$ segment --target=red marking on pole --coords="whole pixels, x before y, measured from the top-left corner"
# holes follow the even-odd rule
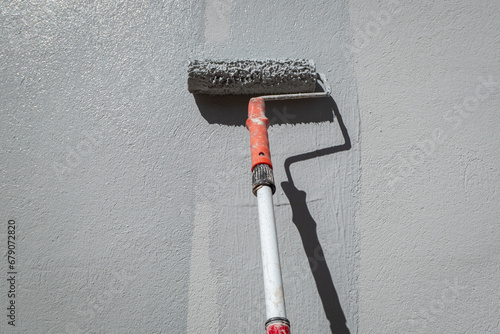
[[[266,330],[266,334],[290,334],[290,326],[284,323],[279,322],[277,323],[272,323],[267,326]]]

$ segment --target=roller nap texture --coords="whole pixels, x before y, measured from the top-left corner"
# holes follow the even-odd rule
[[[250,95],[300,93],[312,92],[315,88],[317,77],[314,64],[311,60],[301,59],[289,59],[273,60],[197,60],[190,62],[188,70],[188,88],[191,93],[198,94],[221,95]]]

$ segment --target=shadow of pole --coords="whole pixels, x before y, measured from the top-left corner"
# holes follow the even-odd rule
[[[352,147],[349,136],[335,102],[331,98],[330,103],[331,109],[337,120],[344,139],[344,144],[323,149],[287,158],[284,165],[288,181],[280,184],[290,203],[292,211],[292,220],[300,235],[306,256],[308,257],[309,264],[327,318],[330,324],[331,332],[337,334],[349,334],[350,332],[346,325],[346,319],[339,300],[332,278],[330,271],[325,259],[323,249],[320,243],[317,232],[317,225],[308,208],[306,198],[307,194],[303,191],[297,189],[294,185],[289,166],[293,163],[326,155],[348,150]]]

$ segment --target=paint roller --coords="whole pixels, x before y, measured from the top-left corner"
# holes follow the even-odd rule
[[[221,95],[243,95],[258,96],[250,99],[246,126],[250,133],[252,184],[252,191],[257,198],[262,260],[263,265],[264,287],[267,320],[265,326],[267,334],[290,334],[290,323],[286,316],[285,304],[282,281],[272,196],[276,189],[274,181],[267,131],[269,125],[269,121],[265,114],[265,102],[280,100],[330,97],[330,90],[324,77],[316,72],[313,61],[305,59],[286,59],[238,60],[195,60],[190,62],[188,68],[188,90],[194,94]],[[324,92],[314,92],[318,83],[322,88]]]

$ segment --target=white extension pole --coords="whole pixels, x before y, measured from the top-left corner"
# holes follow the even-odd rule
[[[250,140],[252,167],[252,192],[257,196],[260,232],[261,247],[267,320],[265,324],[266,334],[290,334],[290,322],[286,317],[285,306],[277,239],[273,202],[272,196],[275,189],[274,179],[271,162],[267,129],[269,125],[269,121],[265,114],[265,103],[263,98],[258,97],[250,99],[246,125],[250,135]]]
[[[266,308],[266,314],[268,319],[276,317],[286,318],[285,305],[282,281],[275,221],[272,193],[272,189],[268,186],[262,186],[257,192],[258,210],[260,230],[261,249],[262,255]]]

